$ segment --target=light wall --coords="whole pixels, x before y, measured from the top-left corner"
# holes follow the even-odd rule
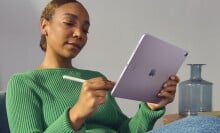
[[[90,13],[91,25],[89,36],[89,40],[87,45],[77,58],[73,60],[73,64],[78,67],[88,69],[97,70],[103,73],[111,80],[117,80],[132,51],[136,45],[140,37],[144,33],[149,33],[185,49],[189,52],[189,56],[177,74],[180,77],[181,81],[189,79],[189,67],[185,64],[194,63],[201,63],[208,64],[202,68],[202,77],[206,80],[213,82],[213,110],[220,110],[220,106],[218,103],[218,97],[220,93],[219,74],[220,63],[217,61],[220,56],[219,48],[220,28],[220,18],[219,14],[220,10],[220,0],[140,0],[136,1],[132,0],[81,0]],[[42,62],[43,54],[39,47],[39,19],[41,11],[46,3],[45,0],[23,0],[19,2],[15,2],[11,0],[0,1],[0,24],[0,38],[1,42],[0,49],[0,88],[5,89],[10,75],[14,73],[33,69]],[[118,102],[123,110],[128,116],[132,116],[136,112],[139,102],[117,98]],[[178,88],[175,101],[167,106],[167,113],[178,113]],[[161,119],[156,123],[156,127],[162,126],[162,121]]]

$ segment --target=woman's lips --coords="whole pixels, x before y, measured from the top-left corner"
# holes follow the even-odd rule
[[[80,45],[75,43],[67,43],[68,46],[72,48],[78,48],[76,49],[81,50],[82,49]]]

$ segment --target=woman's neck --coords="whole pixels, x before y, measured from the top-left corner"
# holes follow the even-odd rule
[[[45,56],[42,62],[37,68],[38,69],[53,68],[73,68],[72,64],[71,59],[65,59],[61,58],[63,59],[53,58],[49,58],[46,56]]]

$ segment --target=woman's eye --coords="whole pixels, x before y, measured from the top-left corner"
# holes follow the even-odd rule
[[[65,25],[70,26],[74,26],[74,23],[72,22],[64,22]]]

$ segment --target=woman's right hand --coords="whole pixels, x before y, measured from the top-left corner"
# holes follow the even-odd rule
[[[76,130],[80,129],[80,128],[84,122],[87,117],[94,113],[99,106],[100,105],[104,103],[105,103],[106,92],[114,87],[115,83],[111,81],[105,79],[101,77],[96,77],[98,78],[94,78],[87,80],[83,83],[81,92],[78,100],[74,106],[70,109],[69,113],[69,117],[71,121],[73,128]]]

